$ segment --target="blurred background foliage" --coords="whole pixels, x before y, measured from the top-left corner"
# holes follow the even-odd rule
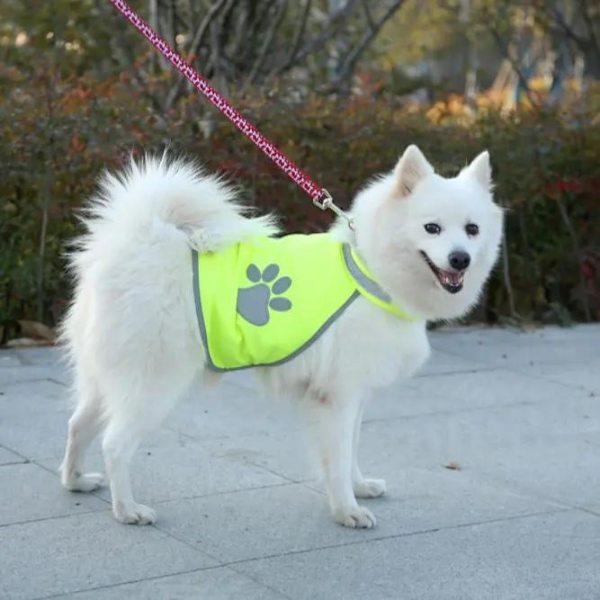
[[[589,0],[381,0],[138,0],[130,3],[273,140],[344,205],[372,175],[391,168],[406,145],[416,142],[442,174],[453,174],[485,147],[491,151],[498,200],[507,210],[506,240],[501,261],[472,320],[499,323],[600,321],[600,5]],[[31,321],[55,327],[70,295],[70,283],[63,259],[68,240],[81,231],[76,216],[103,168],[120,166],[130,153],[159,152],[167,145],[242,184],[247,199],[264,211],[277,211],[287,231],[322,231],[331,217],[315,208],[302,193],[174,72],[105,0],[0,1],[0,343],[32,330]]]

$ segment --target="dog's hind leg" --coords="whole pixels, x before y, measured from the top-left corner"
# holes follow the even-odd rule
[[[310,431],[324,474],[330,506],[335,520],[344,526],[356,528],[372,528],[376,522],[375,518],[369,510],[358,505],[354,494],[352,477],[353,471],[353,448],[355,424],[361,408],[361,399],[351,393],[347,395],[337,392],[321,392],[312,396],[309,408],[309,423]]]
[[[82,492],[91,492],[103,484],[104,480],[102,473],[83,473],[83,463],[85,452],[97,434],[101,426],[102,417],[101,412],[101,400],[94,384],[90,382],[85,383],[80,381],[76,387],[78,394],[78,405],[69,421],[68,434],[65,455],[60,468],[62,486],[71,491]]]
[[[353,438],[352,477],[353,489],[356,498],[373,498],[378,497],[384,494],[386,490],[386,484],[384,479],[365,479],[360,470],[358,463],[358,451],[361,427],[364,410],[364,403],[362,401],[354,423]]]
[[[157,428],[184,394],[188,391],[194,375],[194,361],[187,363],[183,359],[179,361],[182,368],[168,381],[158,373],[152,377],[148,375],[143,385],[136,384],[134,380],[126,387],[121,379],[121,387],[106,398],[109,409],[102,445],[107,475],[110,484],[113,513],[116,519],[124,523],[141,525],[154,523],[156,519],[155,511],[147,506],[137,503],[133,496],[130,478],[130,463],[145,434]]]
[[[135,425],[122,420],[113,419],[109,424],[105,432],[103,440],[103,451],[107,473],[110,483],[113,513],[116,519],[124,523],[133,524],[150,524],[155,522],[156,518],[155,512],[152,508],[135,502],[132,491],[130,479],[129,466],[131,460],[141,441],[143,432],[138,429]]]

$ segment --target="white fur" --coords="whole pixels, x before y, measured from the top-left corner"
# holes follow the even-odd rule
[[[103,430],[103,447],[115,518],[126,523],[150,523],[155,521],[155,511],[134,501],[129,478],[129,463],[145,432],[157,427],[193,382],[209,379],[203,368],[205,354],[198,331],[191,282],[190,247],[202,252],[217,251],[248,237],[278,233],[271,219],[246,217],[231,188],[188,163],[163,157],[132,164],[119,176],[106,175],[84,221],[87,229],[71,259],[77,282],[76,296],[62,328],[74,369],[77,406],[70,421],[66,453],[61,468],[63,486],[73,491],[89,491],[102,484],[102,475],[83,472],[83,454],[96,434]],[[336,521],[350,527],[372,527],[376,520],[369,510],[357,504],[356,498],[371,498],[385,493],[385,481],[363,478],[356,460],[363,404],[369,391],[414,373],[430,355],[425,321],[460,317],[475,303],[496,258],[501,235],[503,213],[492,203],[488,155],[482,154],[454,180],[438,177],[417,147],[408,148],[394,171],[368,185],[357,197],[352,210],[356,226],[354,234],[342,223],[335,224],[332,234],[353,244],[380,284],[400,306],[415,314],[417,321],[401,320],[359,297],[316,343],[288,363],[258,370],[263,383],[275,394],[292,395],[305,410],[309,431],[324,474],[330,506]],[[452,296],[442,288],[419,252],[423,249],[439,267],[447,269],[447,253],[459,247],[473,256],[462,291]],[[481,235],[469,239],[463,227],[472,220],[480,225]],[[422,226],[432,220],[443,226],[442,234],[432,237]]]

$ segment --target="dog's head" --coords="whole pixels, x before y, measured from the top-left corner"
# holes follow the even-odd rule
[[[475,304],[497,257],[502,233],[503,212],[493,201],[489,153],[483,152],[455,178],[443,178],[437,174],[417,146],[410,146],[403,154],[393,172],[369,185],[357,197],[353,210],[356,226],[357,248],[382,285],[400,305],[429,320],[448,319],[461,316]]]

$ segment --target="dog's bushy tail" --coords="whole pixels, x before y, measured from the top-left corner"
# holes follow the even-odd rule
[[[270,216],[256,217],[247,214],[250,210],[237,202],[237,191],[218,177],[208,175],[193,162],[171,158],[165,154],[158,157],[149,156],[139,161],[132,160],[121,172],[104,174],[98,190],[80,216],[86,231],[69,245],[69,266],[76,283],[75,297],[61,326],[61,341],[66,344],[71,362],[93,352],[88,342],[92,337],[94,322],[108,319],[105,313],[97,313],[97,308],[111,302],[118,303],[110,310],[124,319],[133,319],[125,310],[129,302],[137,306],[148,299],[131,299],[141,290],[150,298],[164,297],[166,302],[172,297],[163,289],[176,285],[186,277],[178,278],[177,269],[189,269],[190,248],[202,253],[223,249],[235,243],[255,236],[272,235],[278,232],[274,221]]]
[[[250,210],[237,202],[237,190],[217,176],[206,174],[201,167],[190,161],[170,158],[166,153],[160,157],[148,156],[138,161],[132,160],[124,170],[115,174],[107,171],[101,179],[98,193],[94,196],[82,219],[89,233],[81,239],[83,249],[106,228],[128,231],[128,235],[146,231],[158,220],[172,225],[184,233],[191,247],[201,252],[216,251],[248,237],[277,234],[278,229],[272,216],[250,217],[246,215]]]

